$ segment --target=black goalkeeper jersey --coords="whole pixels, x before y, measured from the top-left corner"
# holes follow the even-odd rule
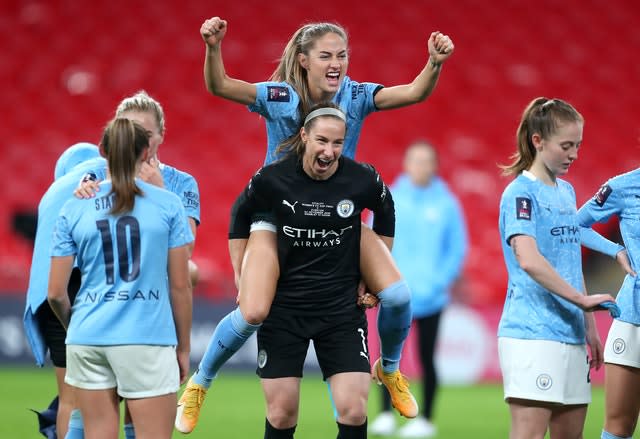
[[[292,155],[282,160],[264,167],[255,174],[234,207],[232,230],[248,228],[252,214],[270,210],[275,217],[275,224],[277,228],[280,275],[272,310],[283,309],[299,314],[314,315],[335,315],[353,311],[356,307],[357,287],[359,280],[361,213],[365,208],[374,212],[373,229],[380,235],[393,236],[395,224],[394,206],[391,195],[381,178],[372,166],[358,163],[346,157],[340,157],[337,171],[328,180],[314,180],[305,173],[298,158]]]

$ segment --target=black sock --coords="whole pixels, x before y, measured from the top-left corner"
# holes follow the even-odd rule
[[[362,425],[356,426],[342,424],[337,421],[338,429],[338,434],[337,439],[367,439],[367,421],[365,418],[365,421]]]
[[[293,439],[296,427],[294,426],[290,428],[284,429],[278,429],[272,426],[268,420],[269,419],[265,419],[265,430],[264,439]]]

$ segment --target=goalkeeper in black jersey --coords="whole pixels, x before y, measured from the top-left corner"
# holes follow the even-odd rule
[[[310,112],[300,133],[284,145],[292,151],[280,161],[267,166],[257,172],[234,208],[234,225],[239,231],[247,230],[255,213],[271,211],[277,231],[280,272],[276,294],[269,315],[258,332],[258,374],[261,378],[267,404],[266,438],[292,438],[297,422],[300,381],[309,341],[313,341],[324,379],[328,381],[336,408],[340,438],[366,438],[366,418],[370,373],[366,316],[357,303],[357,292],[360,279],[360,213],[366,208],[374,212],[373,231],[389,240],[393,237],[395,221],[392,197],[379,175],[371,165],[360,164],[341,155],[345,129],[344,114],[332,104],[320,104]],[[374,291],[380,300],[379,325],[383,361],[378,360],[374,366],[374,378],[395,389],[394,406],[407,417],[417,416],[417,405],[397,367],[404,340],[408,334],[411,318],[409,292],[405,282],[399,277],[395,281]],[[238,332],[247,331],[237,310],[229,316],[228,323]],[[398,271],[389,257],[387,269]]]

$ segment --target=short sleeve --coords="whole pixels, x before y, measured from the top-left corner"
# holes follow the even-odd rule
[[[298,103],[298,99],[297,95],[293,89],[289,84],[282,82],[261,82],[256,84],[256,102],[247,106],[249,111],[257,113],[266,118],[271,118],[276,117],[281,113],[288,112],[292,108],[297,109]]]
[[[51,256],[57,257],[61,257],[75,255],[77,254],[77,246],[72,237],[71,230],[68,219],[68,213],[67,209],[63,208],[56,220],[53,233],[51,249]]]
[[[595,195],[578,210],[578,219],[581,226],[586,227],[591,227],[596,222],[606,222],[611,216],[620,212],[621,208],[621,200],[623,197],[620,190],[616,190],[612,181],[610,180],[599,188]]]
[[[194,241],[194,239],[184,207],[180,203],[175,203],[171,213],[169,237],[169,248],[174,248],[189,244]]]
[[[504,222],[504,234],[503,239],[509,244],[510,238],[516,235],[527,235],[536,238],[536,207],[533,202],[533,198],[529,192],[523,190],[521,191],[510,191],[504,195],[501,214]]]

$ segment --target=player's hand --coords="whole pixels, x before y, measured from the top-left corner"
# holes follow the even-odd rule
[[[630,275],[634,277],[636,276],[636,272],[633,269],[629,260],[627,250],[623,249],[616,254],[616,260],[625,272]]]
[[[443,63],[453,52],[455,47],[449,36],[445,35],[438,31],[431,33],[428,42],[428,50],[430,59],[434,64],[439,65]]]
[[[88,199],[94,197],[96,192],[100,192],[99,181],[91,178],[91,174],[88,174],[82,178],[79,186],[74,190],[74,197],[82,199]]]
[[[205,21],[202,25],[200,31],[202,37],[204,41],[208,46],[212,47],[220,43],[223,39],[226,33],[227,29],[227,21],[222,19],[218,17],[214,17]]]
[[[579,305],[583,310],[588,312],[597,311],[608,310],[613,317],[620,314],[620,311],[615,302],[615,299],[611,295],[607,294],[594,294],[582,296],[581,301]]]
[[[157,158],[153,157],[147,161],[142,163],[142,165],[139,170],[138,177],[142,180],[157,187],[164,188],[164,184],[162,174],[159,167],[160,163]]]
[[[178,347],[176,350],[176,354],[179,367],[180,380],[180,384],[184,384],[188,377],[190,363],[189,360],[189,350],[183,350]]]
[[[375,308],[378,304],[379,300],[376,295],[369,292],[363,280],[361,280],[358,285],[357,298],[357,305],[362,308],[365,309]]]
[[[587,343],[589,347],[590,352],[589,367],[598,370],[601,368],[604,363],[603,346],[596,328],[594,327],[587,331],[586,337]]]

